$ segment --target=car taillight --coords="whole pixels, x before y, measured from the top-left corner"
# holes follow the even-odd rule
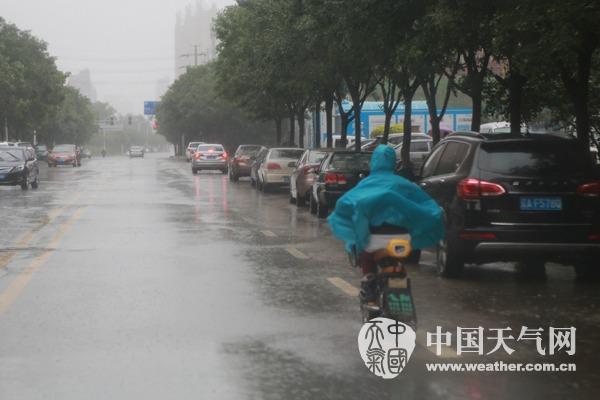
[[[600,234],[590,234],[588,237],[588,238],[590,241],[594,241],[599,242],[600,240]]]
[[[591,197],[600,197],[600,181],[595,181],[597,182],[592,182],[580,185],[577,189],[577,194],[582,196]]]
[[[491,197],[500,196],[506,193],[505,189],[501,185],[494,183],[483,181],[477,179],[469,178],[470,179],[465,179],[460,182],[457,187],[457,193],[460,198],[467,200],[474,200],[479,199],[482,197]]]
[[[268,162],[270,163],[267,163],[267,169],[270,170],[276,170],[281,169],[281,168],[280,164],[272,162]]]
[[[201,159],[200,158],[200,154],[201,153],[197,152],[194,154],[194,158],[197,160]]]
[[[478,232],[464,232],[459,235],[460,239],[467,240],[492,240],[496,239],[496,234],[492,233]]]
[[[326,184],[346,184],[347,182],[346,178],[343,174],[335,173],[327,173],[324,179]]]
[[[228,155],[225,151],[221,156],[223,159],[227,159]]]

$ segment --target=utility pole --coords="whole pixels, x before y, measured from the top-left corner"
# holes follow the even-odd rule
[[[194,45],[194,54],[195,64],[194,64],[197,68],[198,64],[198,57],[199,55],[198,50],[199,46],[198,45]]]
[[[9,140],[8,122],[8,118],[6,116],[4,122],[5,137],[5,141],[8,142]]]

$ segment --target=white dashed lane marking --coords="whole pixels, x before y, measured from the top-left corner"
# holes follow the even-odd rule
[[[262,230],[261,232],[264,236],[274,238],[272,237],[277,237],[277,235],[271,231],[269,230]]]
[[[305,260],[311,258],[294,247],[286,247],[285,249],[289,254],[298,259],[302,259]]]

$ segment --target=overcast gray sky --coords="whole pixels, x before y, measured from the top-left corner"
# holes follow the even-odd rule
[[[49,44],[50,53],[58,58],[57,64],[62,71],[76,72],[89,67],[100,100],[111,102],[122,113],[142,113],[144,100],[153,100],[156,94],[157,81],[165,77],[174,78],[174,28],[176,12],[185,9],[186,5],[193,4],[197,0],[0,0],[0,15],[20,28],[28,30]],[[220,8],[234,2],[233,0],[204,0],[205,4],[215,4]]]

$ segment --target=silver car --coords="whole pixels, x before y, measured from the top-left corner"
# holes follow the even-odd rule
[[[433,144],[433,140],[429,137],[425,135],[417,137],[412,136],[410,147],[410,159],[413,173],[417,174],[420,170],[427,157],[431,151]],[[401,161],[402,143],[401,143],[394,148],[399,163]]]
[[[270,188],[276,186],[286,186],[290,184],[290,178],[295,167],[298,161],[303,154],[305,150],[297,148],[271,148],[268,152],[257,172],[258,178],[258,186],[259,190],[266,191]]]
[[[195,174],[202,170],[219,170],[225,175],[228,171],[228,156],[224,147],[220,144],[202,144],[197,147],[191,161],[191,169],[193,174]]]

